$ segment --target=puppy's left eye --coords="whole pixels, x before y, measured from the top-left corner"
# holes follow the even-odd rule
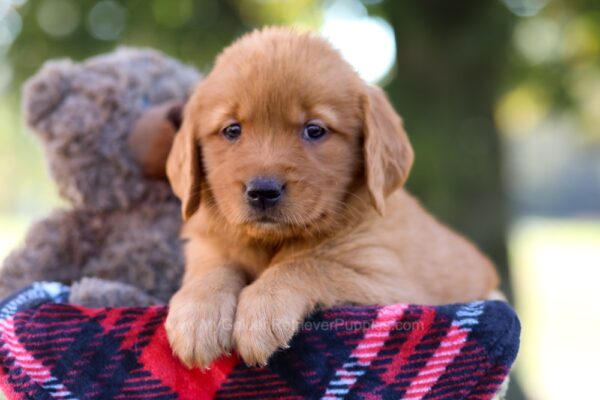
[[[304,126],[302,134],[303,139],[310,141],[315,141],[320,139],[328,133],[327,129],[315,123],[309,123]]]

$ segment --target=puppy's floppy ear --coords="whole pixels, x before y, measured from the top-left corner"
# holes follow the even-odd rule
[[[176,135],[170,152],[167,161],[167,176],[175,193],[182,203],[182,215],[185,222],[198,208],[200,203],[201,181],[201,175],[202,171],[200,150],[195,133],[194,119],[189,117],[184,117],[180,130]]]
[[[364,122],[363,129],[364,138],[363,151],[367,187],[373,205],[379,214],[383,215],[385,208],[385,198],[396,189],[402,186],[408,177],[414,158],[413,150],[403,126],[402,120],[388,100],[383,90],[377,87],[367,86],[363,101]]]

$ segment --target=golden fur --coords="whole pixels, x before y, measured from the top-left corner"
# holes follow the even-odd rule
[[[220,55],[212,72],[198,87],[184,110],[184,120],[168,160],[167,172],[172,185],[181,202],[186,223],[182,234],[186,239],[186,271],[182,287],[172,299],[166,326],[172,348],[185,364],[206,367],[221,354],[235,349],[248,364],[265,364],[273,352],[287,345],[298,325],[315,308],[346,304],[385,304],[403,302],[434,304],[468,301],[486,297],[499,283],[491,262],[470,243],[435,220],[402,188],[413,162],[413,152],[402,123],[381,89],[367,85],[327,42],[313,34],[301,34],[284,28],[270,28],[245,35]],[[271,214],[272,222],[261,222],[244,200],[244,184],[254,176],[274,175],[286,183],[285,197]],[[307,142],[299,135],[308,120],[319,120],[330,132],[319,142]],[[220,131],[233,121],[242,125],[242,135],[234,142],[225,139]]]

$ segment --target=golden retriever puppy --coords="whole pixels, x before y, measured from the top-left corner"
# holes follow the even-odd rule
[[[234,348],[248,365],[265,364],[275,350],[286,347],[302,320],[317,307],[329,307],[342,304],[385,304],[401,302],[436,304],[484,299],[499,283],[492,264],[472,244],[437,221],[403,188],[413,162],[413,151],[401,121],[381,89],[367,85],[327,42],[315,35],[282,28],[269,28],[247,34],[222,52],[210,74],[198,86],[185,108],[182,127],[177,136],[167,162],[167,173],[174,190],[182,202],[186,248],[186,271],[182,286],[172,299],[165,329],[174,352],[188,366],[206,367],[216,358]]]

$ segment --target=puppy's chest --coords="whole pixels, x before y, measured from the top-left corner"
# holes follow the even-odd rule
[[[235,256],[237,262],[241,265],[248,276],[253,280],[260,276],[267,268],[274,266],[284,264],[294,257],[298,250],[289,245],[272,245],[257,243],[237,249]]]

